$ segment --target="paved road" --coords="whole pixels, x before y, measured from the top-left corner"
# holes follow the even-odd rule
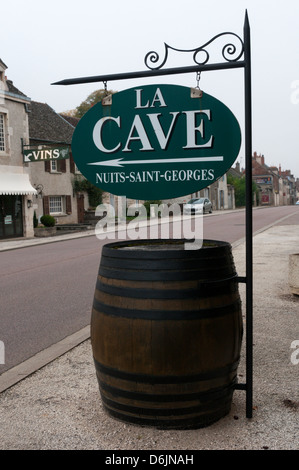
[[[209,223],[204,225],[204,237],[208,238],[224,240],[228,241],[232,243],[244,237],[245,237],[245,211],[242,212],[236,211],[231,213],[227,219],[222,218],[220,224],[218,217],[213,217],[208,220]],[[259,208],[253,210],[253,232],[256,232],[271,225],[276,222],[283,224],[288,224],[292,220],[291,216],[298,221],[293,223],[298,223],[299,213],[299,207],[291,206],[283,206],[281,207]]]
[[[0,275],[1,281],[0,304],[0,314],[1,322],[0,339],[5,345],[5,364],[0,366],[0,374],[32,356],[89,324],[92,299],[101,253],[101,247],[107,241],[100,241],[95,237],[89,237],[25,248],[0,253]],[[204,238],[226,240],[232,243],[245,236],[245,211],[236,211],[232,213],[215,214],[204,216]],[[265,208],[254,210],[253,225],[255,231],[279,221],[287,224],[296,219],[298,224],[299,208],[287,206],[275,208]]]

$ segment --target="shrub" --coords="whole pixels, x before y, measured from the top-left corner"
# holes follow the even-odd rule
[[[43,215],[40,220],[42,224],[46,227],[53,227],[55,224],[55,218],[53,216],[49,215]]]

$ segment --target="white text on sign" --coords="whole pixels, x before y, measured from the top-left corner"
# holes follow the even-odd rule
[[[146,114],[161,149],[165,150],[168,145],[173,134],[179,117],[184,115],[186,130],[186,140],[185,145],[181,145],[183,149],[212,148],[213,136],[205,137],[205,117],[211,121],[211,111],[207,109],[204,110],[193,110],[168,113],[172,116],[170,126],[165,134],[160,122],[161,113],[152,113]],[[96,146],[101,152],[108,153],[114,153],[122,148],[122,152],[131,152],[130,145],[132,141],[140,141],[142,147],[139,151],[153,151],[155,149],[147,134],[145,125],[140,116],[136,114],[133,120],[127,139],[123,148],[122,147],[123,143],[116,141],[115,146],[111,148],[107,148],[102,141],[102,136],[103,126],[108,122],[115,122],[115,131],[117,127],[121,128],[121,117],[106,116],[97,121],[93,130],[93,140]],[[151,105],[147,102],[145,105],[141,105],[141,95],[142,89],[136,89],[136,109],[152,107],[167,107],[159,87],[157,89]],[[201,143],[197,143],[197,136],[199,135],[202,141]],[[199,115],[201,119],[200,124],[196,126]]]

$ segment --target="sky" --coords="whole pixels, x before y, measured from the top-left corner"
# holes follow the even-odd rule
[[[161,60],[164,56],[164,42],[174,48],[188,50],[201,46],[220,33],[231,32],[243,38],[243,29],[246,9],[248,13],[251,35],[252,87],[252,150],[264,156],[266,165],[280,167],[299,177],[299,0],[212,0],[208,2],[200,0],[109,0],[15,0],[11,2],[0,2],[1,27],[0,58],[7,66],[6,75],[19,90],[35,101],[46,103],[59,113],[74,109],[94,91],[103,88],[103,82],[88,84],[61,86],[51,84],[63,79],[148,70],[143,60],[149,51],[157,51]],[[201,72],[199,85],[202,90],[223,102],[235,115],[240,125],[244,143],[244,69]],[[196,73],[107,82],[108,90],[120,91],[136,86],[162,83],[196,87]],[[195,65],[191,54],[171,51],[165,68]],[[213,41],[210,63],[224,61],[218,57],[224,43]],[[243,142],[238,159],[241,165],[245,168],[245,151]]]

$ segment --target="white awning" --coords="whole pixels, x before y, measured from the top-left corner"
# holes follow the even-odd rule
[[[32,195],[37,193],[36,189],[32,186],[29,180],[29,175],[24,173],[8,173],[0,173],[0,195]]]

